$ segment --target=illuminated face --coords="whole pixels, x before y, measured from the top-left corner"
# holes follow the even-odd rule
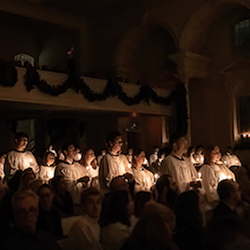
[[[117,153],[120,151],[121,151],[123,144],[122,138],[121,136],[117,136],[113,142],[110,142],[111,147],[111,151]]]
[[[74,159],[76,154],[77,154],[77,152],[74,145],[69,145],[66,151],[64,151],[66,156],[66,158]]]
[[[46,160],[47,166],[48,166],[52,165],[55,161],[55,157],[53,153],[48,153]]]
[[[98,219],[100,216],[101,211],[102,207],[102,199],[100,195],[98,194],[94,194],[96,195],[89,195],[86,199],[85,204],[83,204],[83,211],[88,215],[93,218]]]
[[[221,157],[221,155],[220,148],[217,146],[215,146],[213,150],[212,150],[210,155],[211,161],[212,162],[216,163],[216,162],[220,161]]]
[[[145,160],[145,152],[143,151],[141,151],[138,156],[135,156],[136,164],[139,166],[143,165],[143,164]]]
[[[86,162],[91,162],[96,158],[95,155],[94,151],[91,149],[87,151],[85,155],[85,158]]]
[[[30,196],[22,200],[18,200],[15,205],[14,211],[15,224],[16,222],[17,227],[27,232],[34,232],[35,228],[36,228],[36,224],[38,213],[38,204],[34,197]]]
[[[26,148],[28,144],[28,138],[26,137],[22,137],[18,140],[15,140],[16,144],[16,148],[20,151],[24,151]]]

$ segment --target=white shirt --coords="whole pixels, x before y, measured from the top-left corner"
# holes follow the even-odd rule
[[[158,153],[154,153],[150,155],[149,159],[149,163],[150,165],[158,159]]]
[[[75,222],[70,230],[68,237],[68,249],[77,250],[102,250],[102,247],[100,243],[100,227],[97,220],[92,218],[89,216],[85,214],[79,219]]]
[[[58,176],[56,175],[64,176],[64,177],[67,187],[68,192],[70,193],[75,204],[79,204],[80,202],[80,194],[83,190],[83,186],[82,183],[78,183],[77,180],[85,176],[86,176],[86,169],[77,162],[73,162],[71,165],[70,163],[63,161],[65,162],[61,162],[57,165],[55,175]]]
[[[224,180],[229,178],[234,180],[235,182],[235,177],[234,173],[225,166],[221,164],[210,163],[212,164],[205,164],[201,167],[200,171],[202,175],[203,187],[205,191],[205,195],[207,199],[207,201],[211,203],[211,202],[218,201],[219,197],[217,191],[217,187],[220,181]]]
[[[105,193],[109,192],[109,185],[113,178],[124,175],[126,173],[131,173],[132,175],[132,171],[127,160],[126,156],[122,154],[116,156],[109,153],[107,153],[102,160],[100,165],[99,174],[99,180],[101,188]]]
[[[37,175],[39,171],[39,167],[36,159],[32,153],[33,152],[27,151],[20,152],[16,150],[13,150],[8,153],[6,158],[5,163],[4,169],[7,181],[11,179],[18,169],[23,171],[28,168],[32,168],[33,172]]]
[[[163,174],[167,174],[171,176],[176,183],[178,187],[180,193],[184,192],[190,189],[190,182],[194,181],[197,177],[198,174],[196,170],[192,164],[189,158],[183,156],[181,159],[176,155],[173,152],[165,158],[162,163],[160,170],[161,175]]]
[[[39,178],[44,182],[48,183],[48,181],[54,177],[55,173],[56,166],[49,166],[41,165],[40,167]]]
[[[102,228],[101,231],[101,243],[103,247],[104,250],[120,250],[120,249],[123,245],[125,241],[129,236],[131,232],[131,228],[129,226],[119,223],[121,222],[118,222],[110,224],[109,225]]]
[[[224,164],[226,166],[229,168],[232,166],[237,166],[241,167],[242,165],[238,157],[235,155],[228,153],[227,153],[224,155],[223,156],[221,160]]]
[[[144,168],[143,167],[139,168],[132,167],[133,176],[135,181],[135,184],[134,193],[136,193],[140,191],[145,191],[150,192],[151,187],[154,185],[154,176],[152,172]]]

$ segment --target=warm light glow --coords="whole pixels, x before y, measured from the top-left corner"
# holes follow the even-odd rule
[[[132,117],[137,117],[137,113],[136,112],[132,112]]]
[[[131,168],[131,163],[130,164],[129,162],[128,167]]]
[[[228,176],[227,179],[231,180],[233,178],[230,176]]]
[[[247,134],[244,133],[243,136],[245,139],[247,136]]]

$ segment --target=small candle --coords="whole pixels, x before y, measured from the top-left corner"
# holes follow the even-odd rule
[[[131,163],[130,164],[129,162],[128,167],[131,168]]]
[[[196,178],[196,181],[202,181],[201,175],[202,176],[201,172],[198,172],[198,178]]]
[[[155,184],[159,177],[158,173],[157,175],[156,173],[154,176],[154,184]]]
[[[230,176],[228,176],[227,179],[231,180],[233,178]]]

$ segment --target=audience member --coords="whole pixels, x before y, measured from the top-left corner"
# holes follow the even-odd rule
[[[81,202],[83,213],[80,219],[77,220],[72,227],[69,233],[68,239],[68,243],[69,249],[76,250],[101,250],[102,248],[100,241],[100,227],[98,223],[101,211],[102,205],[102,198],[100,193],[95,187],[90,187],[82,192],[81,197]]]
[[[63,236],[61,222],[60,214],[52,207],[54,194],[51,187],[47,184],[43,184],[43,185],[39,187],[37,193],[39,197],[39,213],[37,221],[37,228],[46,230],[52,234],[55,238],[59,238]]]
[[[135,194],[134,201],[134,215],[138,218],[140,217],[144,207],[146,204],[148,202],[153,200],[152,193],[144,191],[140,191]]]
[[[191,190],[191,191],[184,192],[180,194],[175,203],[174,212],[176,216],[176,228],[174,236],[174,240],[180,250],[201,250],[201,236],[203,223],[202,219],[202,215],[199,206],[199,194],[195,191]]]
[[[4,244],[2,249],[6,250],[21,249],[28,249],[45,250],[43,249],[52,250],[59,250],[60,248],[55,241],[52,236],[47,232],[36,228],[37,217],[39,212],[38,201],[38,196],[33,192],[29,190],[23,190],[25,191],[20,191],[14,194],[12,198],[12,204],[15,226],[11,232],[8,236]]]
[[[70,194],[67,190],[66,182],[65,181],[64,176],[56,176],[51,180],[51,184],[53,188],[55,193],[53,201],[53,207],[60,213],[61,217],[72,215],[74,211],[74,205],[73,200]]]
[[[156,185],[156,187],[158,194],[157,202],[165,205],[173,209],[174,205],[175,202],[178,196],[178,188],[175,182],[171,176],[164,174],[157,180]]]
[[[117,191],[111,194],[108,198],[108,200],[100,222],[102,228],[101,231],[101,243],[104,250],[119,250],[122,246],[124,242],[129,236],[132,230],[130,218],[134,210],[134,206],[132,198],[130,194],[125,190],[120,190],[122,191]]]

